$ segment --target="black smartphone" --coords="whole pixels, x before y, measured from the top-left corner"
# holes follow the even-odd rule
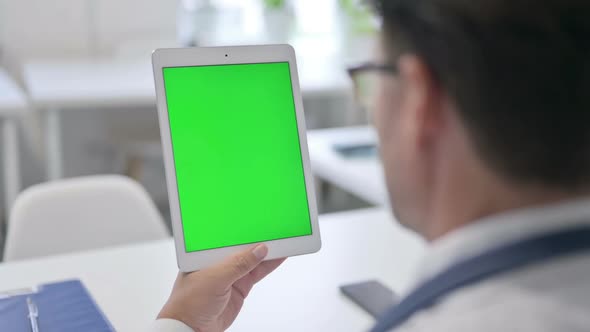
[[[390,288],[375,280],[340,286],[340,289],[343,294],[371,315],[376,318],[380,317],[386,310],[398,303],[398,297]]]

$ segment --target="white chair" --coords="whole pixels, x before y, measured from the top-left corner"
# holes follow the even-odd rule
[[[9,223],[4,256],[5,262],[35,257],[148,241],[163,239],[170,236],[159,212],[143,187],[131,179],[113,174],[112,176],[97,176],[69,179],[34,186],[24,191],[17,199],[13,207]]]

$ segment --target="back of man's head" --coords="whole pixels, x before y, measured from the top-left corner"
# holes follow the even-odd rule
[[[404,53],[416,54],[424,61],[438,82],[456,103],[458,113],[472,139],[479,157],[501,176],[517,184],[540,186],[567,191],[579,190],[590,186],[590,0],[374,0],[383,20],[385,42],[391,62]]]

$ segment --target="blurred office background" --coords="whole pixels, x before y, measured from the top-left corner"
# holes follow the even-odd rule
[[[30,186],[47,181],[98,174],[123,174],[135,179],[145,187],[166,220],[169,216],[150,61],[151,50],[162,47],[232,45],[246,44],[289,43],[296,49],[309,136],[309,145],[321,213],[387,204],[380,166],[374,147],[375,138],[364,113],[355,105],[346,67],[369,59],[376,37],[376,23],[373,17],[354,0],[51,0],[0,0],[0,113],[3,123],[2,146],[2,174],[0,188],[2,219],[6,220],[15,195]]]

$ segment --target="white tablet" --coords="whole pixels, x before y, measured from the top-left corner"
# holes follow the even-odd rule
[[[152,54],[160,125],[173,230],[179,268],[185,272],[197,270],[218,262],[228,255],[257,243],[266,243],[270,249],[267,259],[272,259],[315,252],[321,247],[314,188],[307,147],[305,123],[294,50],[287,45],[170,49],[159,49]]]

